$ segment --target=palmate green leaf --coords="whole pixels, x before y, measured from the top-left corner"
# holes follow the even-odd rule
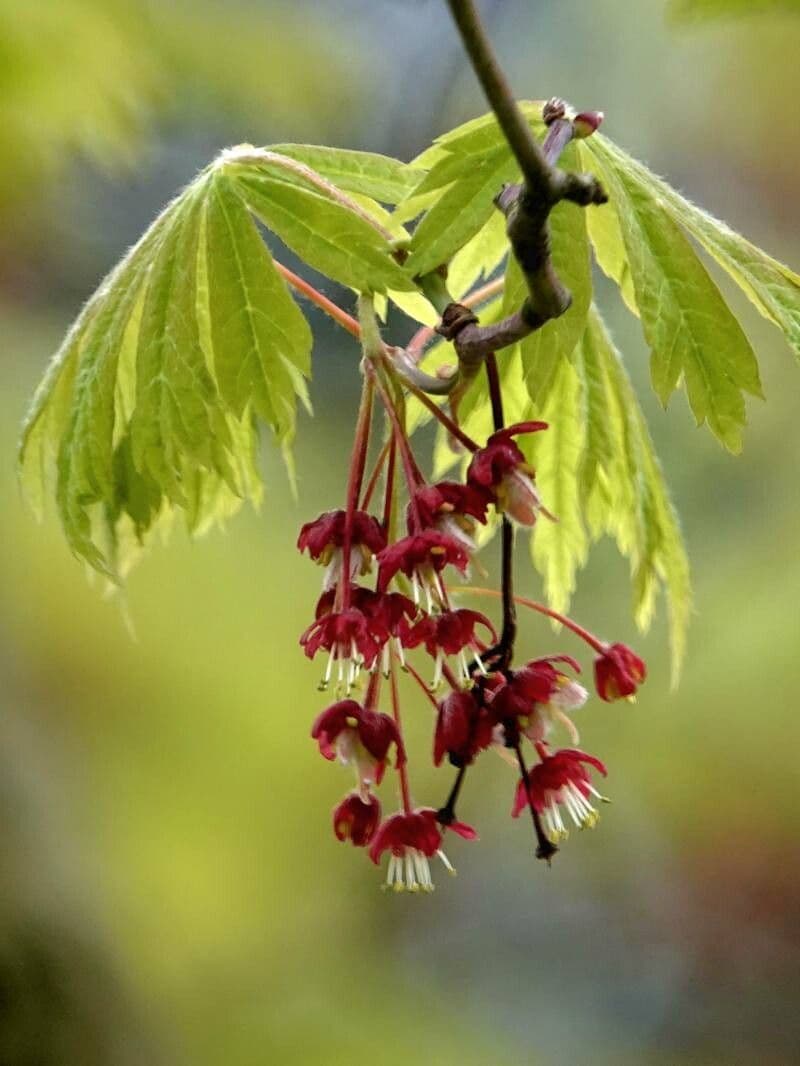
[[[677,679],[683,657],[692,599],[689,565],[678,519],[670,498],[644,417],[622,360],[595,306],[591,308],[585,335],[578,350],[584,394],[585,442],[580,478],[581,505],[594,538],[606,533],[614,537],[622,554],[630,559],[634,586],[634,615],[639,626],[645,630],[651,621],[658,589],[664,587],[669,609],[673,675]]]
[[[268,151],[244,146],[230,152],[225,167],[251,211],[306,263],[337,282],[363,292],[408,291],[415,287],[409,276],[393,257],[390,236],[369,213],[325,181],[316,179],[302,164]]]
[[[605,275],[617,284],[624,302],[633,315],[639,315],[631,272],[618,214],[613,204],[607,204],[600,210],[586,212],[586,223],[595,260]],[[582,144],[578,144],[582,168],[589,170],[594,168],[594,160]]]
[[[141,308],[140,299],[147,283],[150,266],[175,219],[186,205],[182,196],[160,216],[142,240],[110,276],[87,305],[54,361],[54,366],[75,364],[74,381],[68,401],[62,397],[61,402],[69,411],[67,422],[54,421],[50,426],[54,434],[46,442],[57,451],[57,501],[66,535],[73,551],[98,569],[109,572],[109,564],[96,540],[90,505],[110,501],[114,495],[113,465],[116,381],[119,360],[131,323],[135,323]],[[24,476],[27,471],[27,446],[46,411],[50,397],[55,394],[40,393],[23,431],[20,462]],[[33,492],[39,496],[45,491],[37,479]]]
[[[550,429],[518,440],[537,471],[537,484],[546,507],[559,519],[554,523],[541,516],[531,536],[532,561],[543,576],[548,602],[556,609],[567,610],[575,586],[577,573],[587,563],[589,542],[607,534],[614,539],[622,555],[630,561],[635,621],[643,631],[650,625],[659,591],[665,592],[669,613],[673,676],[677,680],[683,658],[692,599],[689,566],[681,532],[645,420],[627,372],[595,305],[589,307],[584,333],[570,360],[560,360],[546,401],[533,402],[528,393],[519,345],[505,350],[498,356],[508,423],[543,417]],[[486,387],[481,377],[468,398],[463,426],[475,440],[484,441],[493,428]],[[435,452],[435,475],[441,476],[466,457],[452,450],[444,432],[438,434]],[[445,351],[433,355],[438,360],[446,359]]]
[[[605,138],[597,135],[581,145],[585,167],[591,168],[598,158],[602,167],[631,175],[631,179],[652,199],[659,209],[687,232],[717,261],[748,297],[760,313],[783,332],[796,357],[800,360],[800,275],[776,260],[684,197],[664,181]]]
[[[495,272],[508,252],[509,247],[505,219],[501,212],[495,211],[490,216],[488,221],[481,229],[453,258],[448,269],[447,281],[449,290],[455,300],[459,300],[482,280],[488,280]]]
[[[727,449],[740,451],[746,417],[745,394],[762,397],[757,361],[746,336],[686,235],[696,240],[721,264],[763,314],[780,327],[795,350],[800,355],[800,277],[690,203],[598,133],[590,139],[568,147],[563,160],[564,167],[594,170],[605,181],[612,195],[611,205],[582,212],[563,204],[553,213],[554,258],[576,301],[573,310],[525,342],[522,352],[531,392],[545,400],[564,350],[572,351],[581,334],[592,292],[584,250],[586,228],[599,265],[618,285],[626,305],[641,318],[651,353],[652,383],[664,405],[679,385],[684,386],[697,423],[706,422]],[[425,212],[413,235],[409,273],[425,272],[455,257],[472,270],[469,256],[479,252],[486,227],[495,221],[489,204],[501,185],[502,156],[512,159],[492,116],[483,116],[444,136],[413,162],[416,169],[430,169],[397,209],[403,219]],[[541,133],[540,105],[525,104],[532,127]],[[466,278],[459,272],[459,291]]]
[[[211,413],[215,389],[202,349],[196,307],[197,276],[202,215],[211,178],[205,178],[193,188],[169,225],[150,266],[138,328],[135,406],[130,425],[130,441],[134,466],[164,487],[171,502],[181,505],[186,500],[179,478],[184,454],[200,465],[210,466],[214,427]]]
[[[415,230],[411,242],[407,270],[413,276],[427,273],[448,262],[487,222],[495,210],[494,199],[504,184],[513,180],[518,174],[517,165],[503,146],[483,155],[477,155],[470,160],[464,159],[458,180],[447,188],[426,213]]]
[[[796,353],[800,354],[800,277],[689,202],[605,138],[598,135],[571,147],[578,159],[564,159],[567,166],[596,172],[611,193],[611,204],[583,212],[564,204],[552,215],[553,252],[559,272],[576,297],[572,311],[524,343],[498,354],[504,394],[509,400],[509,420],[560,415],[565,433],[538,434],[532,441],[546,504],[566,519],[547,528],[539,522],[537,563],[545,573],[550,602],[566,604],[590,539],[610,534],[631,564],[636,621],[643,628],[649,625],[660,589],[668,600],[674,672],[679,671],[691,607],[689,568],[681,532],[645,422],[623,364],[591,300],[588,247],[592,247],[599,265],[617,284],[629,309],[641,318],[651,352],[653,386],[664,403],[682,383],[698,423],[705,421],[730,451],[740,450],[746,394],[762,396],[758,368],[752,347],[693,245],[694,240],[727,271],[763,315],[780,327]],[[489,116],[446,136],[413,163],[429,172],[398,207],[405,219],[425,212],[413,238],[417,257],[435,247],[427,266],[459,244],[454,263],[459,293],[480,277],[483,244],[491,248],[486,221],[464,245],[461,238],[474,227],[470,198],[481,180],[470,169],[479,157],[482,167],[501,167],[502,143]],[[461,413],[469,433],[481,440],[492,429],[485,384],[479,377],[463,401]],[[526,291],[514,260],[507,266],[501,314],[519,307]],[[435,453],[439,471],[458,461],[440,433]],[[438,227],[462,224],[457,207],[465,205],[467,224],[450,246]],[[446,345],[434,346],[427,368],[454,360]],[[457,187],[466,178],[466,194]]]
[[[289,295],[245,207],[226,175],[215,175],[206,204],[205,248],[214,250],[208,257],[208,301],[213,365],[220,392],[233,414],[240,419],[248,404],[271,426],[278,440],[283,441],[294,432],[294,396],[306,399],[304,377],[310,370],[311,331],[301,312]]]
[[[533,563],[543,576],[547,599],[556,611],[567,610],[574,589],[576,572],[587,562],[588,539],[583,520],[579,484],[585,437],[582,385],[578,369],[563,358],[555,371],[547,401],[533,406],[534,413],[548,423],[549,428],[529,438],[522,447],[531,454],[536,468],[537,486],[547,507],[558,519],[554,522],[541,516],[531,539]]]
[[[587,562],[589,541],[609,534],[631,566],[634,617],[641,630],[649,628],[659,590],[663,590],[668,602],[673,679],[677,680],[683,659],[692,601],[689,565],[682,534],[642,412],[623,363],[595,306],[590,309],[586,330],[571,363],[562,360],[547,402],[542,408],[533,404],[524,417],[543,417],[550,429],[533,437],[525,446],[537,468],[537,482],[546,506],[558,517],[556,524],[541,518],[533,532],[532,545],[534,563],[544,578],[548,601],[558,610],[566,610],[574,590],[577,571]]]
[[[259,501],[262,489],[256,463],[257,418],[269,425],[289,464],[298,400],[309,405],[305,381],[310,369],[311,331],[275,266],[253,218],[255,214],[312,266],[338,281],[363,291],[391,290],[399,300],[410,299],[415,287],[393,256],[391,240],[406,234],[378,203],[399,200],[419,181],[419,175],[387,157],[302,146],[285,146],[288,154],[244,146],[226,151],[166,208],[140,241],[101,285],[70,331],[36,395],[22,434],[20,475],[36,507],[41,509],[49,469],[55,459],[57,505],[68,540],[75,553],[116,581],[127,571],[149,533],[181,510],[191,531],[200,531],[232,514],[244,499]],[[334,175],[349,192],[331,181]]]
[[[598,140],[591,150],[604,179],[620,223],[638,309],[651,353],[651,375],[655,390],[665,405],[682,378],[698,425],[706,421],[719,440],[734,453],[741,449],[742,428],[746,423],[744,392],[762,396],[756,359],[747,337],[685,235],[637,174],[630,169],[612,165],[605,140]]]
[[[405,199],[424,177],[424,172],[387,156],[373,153],[320,146],[281,144],[272,146],[271,151],[304,164],[332,182],[340,189],[353,193],[365,195],[385,204],[396,204]]]
[[[22,434],[19,472],[35,506],[43,502],[49,469],[55,457],[57,506],[73,552],[116,581],[126,572],[148,534],[182,510],[190,530],[198,531],[236,511],[243,499],[260,500],[261,484],[255,461],[257,431],[254,415],[269,424],[277,441],[286,449],[293,437],[297,400],[306,403],[311,330],[278,273],[240,193],[238,178],[230,173],[230,160],[224,154],[166,208],[140,241],[101,285],[70,331],[36,395]]]
[[[489,151],[504,143],[504,137],[494,114],[490,112],[469,121],[437,137],[432,145],[412,161],[410,166],[417,169],[429,170],[448,154],[457,154],[468,158],[478,153]],[[534,133],[541,135],[545,128],[542,116],[543,101],[531,101],[523,100],[518,102],[519,107]]]
[[[466,123],[437,139],[434,145],[410,164],[415,171],[426,170],[426,175],[411,191],[405,201],[401,201],[396,212],[398,218],[407,221],[426,211],[413,236],[407,269],[412,276],[426,273],[446,263],[477,234],[494,214],[494,199],[504,184],[519,179],[519,171],[494,116],[489,114]],[[534,131],[539,135],[544,129],[540,102],[522,101],[520,106]]]

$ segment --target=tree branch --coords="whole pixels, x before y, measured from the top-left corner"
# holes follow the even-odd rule
[[[556,275],[551,256],[548,219],[553,208],[564,199],[581,206],[606,203],[608,197],[594,176],[565,173],[556,166],[559,156],[572,138],[590,136],[601,122],[602,114],[588,112],[569,119],[564,101],[552,100],[545,106],[543,116],[549,128],[545,143],[540,147],[512,94],[483,27],[474,0],[446,0],[474,70],[524,177],[522,185],[507,187],[499,193],[496,203],[507,219],[507,231],[513,252],[525,278],[529,293],[521,309],[500,322],[481,328],[477,319],[463,304],[452,304],[445,310],[439,332],[453,343],[467,375],[492,352],[520,340],[568,310],[572,297]]]
[[[527,122],[518,107],[510,87],[495,55],[473,0],[446,0],[475,73],[523,174],[526,184],[532,192],[539,191],[542,200],[550,199],[552,182],[551,171]]]

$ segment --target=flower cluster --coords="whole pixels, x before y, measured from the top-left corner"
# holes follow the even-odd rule
[[[325,569],[314,618],[299,640],[307,656],[327,655],[320,688],[332,691],[334,701],[318,715],[311,731],[322,755],[352,768],[356,783],[333,811],[334,836],[366,851],[376,865],[389,853],[385,888],[426,892],[433,889],[429,860],[436,856],[454,873],[442,845],[448,832],[468,841],[476,839],[475,829],[456,818],[456,807],[467,770],[484,750],[497,749],[518,772],[511,815],[531,812],[539,856],[550,860],[571,825],[594,826],[601,797],[590,774],[607,774],[601,760],[578,749],[579,735],[571,717],[590,697],[578,679],[582,668],[573,657],[561,654],[514,663],[515,625],[510,566],[503,565],[502,627],[481,613],[452,602],[459,590],[451,581],[468,575],[476,550],[476,532],[494,516],[504,525],[503,551],[510,551],[514,525],[531,526],[549,514],[538,495],[535,471],[518,441],[548,428],[544,422],[525,422],[496,430],[481,448],[459,431],[459,438],[471,451],[464,481],[425,481],[404,428],[403,411],[382,377],[391,368],[367,368],[345,505],[302,526],[297,548]],[[449,764],[457,770],[449,795],[441,807],[413,805],[400,707],[401,674],[420,687],[433,710],[433,764]],[[603,701],[633,697],[646,676],[645,664],[625,644],[606,644],[571,620],[531,601],[521,601],[558,621],[593,648],[595,689]],[[386,409],[389,438],[364,489],[375,391]],[[390,766],[397,777],[399,809],[385,817],[376,793]],[[429,676],[413,665],[409,652],[424,651],[432,662]],[[368,509],[381,478],[385,486],[380,517]],[[555,732],[566,732],[571,747],[551,747]]]

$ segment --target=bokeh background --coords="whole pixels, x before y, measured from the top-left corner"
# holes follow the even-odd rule
[[[468,781],[462,814],[481,828],[481,843],[450,848],[461,875],[428,898],[385,897],[367,857],[333,840],[328,811],[349,784],[348,772],[321,762],[307,732],[321,704],[316,673],[295,646],[317,593],[319,573],[292,550],[299,522],[339,502],[355,405],[357,352],[319,318],[312,394],[318,415],[299,426],[300,502],[293,501],[276,457],[265,449],[266,503],[195,543],[179,530],[134,573],[125,597],[109,600],[68,553],[54,516],[37,526],[21,500],[14,474],[15,439],[26,403],[64,329],[99,279],[175,190],[224,145],[298,140],[371,149],[411,159],[434,135],[485,109],[438,0],[175,0],[168,4],[113,0],[0,0],[0,954],[0,1062],[3,1066],[393,1064],[786,1064],[800,1061],[800,972],[798,715],[800,374],[780,336],[745,308],[746,326],[760,353],[768,403],[752,402],[745,454],[734,460],[692,423],[681,396],[666,415],[651,401],[640,329],[610,300],[605,307],[641,391],[684,523],[696,577],[696,612],[682,685],[670,693],[664,625],[638,639],[630,626],[626,568],[608,545],[597,545],[575,606],[576,615],[609,636],[634,640],[651,665],[652,677],[636,705],[590,705],[582,714],[583,744],[609,762],[612,805],[595,832],[571,839],[550,871],[534,861],[528,825],[510,821],[511,771],[488,755]],[[800,263],[800,64],[800,18],[767,16],[679,31],[666,25],[663,0],[486,0],[491,28],[520,96],[563,95],[579,106],[605,109],[608,133],[693,197],[796,268]],[[408,703],[413,744],[429,749],[430,712],[416,696]],[[419,801],[440,803],[448,783],[423,768],[416,778]],[[526,620],[525,641],[542,652],[570,641]],[[519,585],[535,595],[539,582],[523,558]]]

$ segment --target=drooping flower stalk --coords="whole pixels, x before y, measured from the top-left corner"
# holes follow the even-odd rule
[[[602,654],[607,646],[597,637],[569,617],[548,607],[541,603],[522,596],[515,595],[513,600],[516,604],[533,610],[557,622],[577,635],[596,651]],[[484,596],[498,598],[502,595],[498,590],[469,586],[461,586],[459,590],[461,594]]]
[[[330,655],[324,683],[338,681],[338,699],[318,716],[311,731],[323,755],[355,769],[356,785],[334,808],[333,829],[337,839],[365,849],[376,864],[389,852],[385,886],[395,891],[428,892],[433,889],[429,860],[436,854],[452,872],[441,841],[448,829],[465,839],[474,840],[477,833],[456,815],[469,767],[489,748],[498,748],[518,771],[513,816],[529,807],[538,857],[550,862],[566,834],[566,818],[583,827],[597,822],[593,800],[599,798],[586,766],[605,772],[602,762],[574,747],[550,751],[550,735],[564,730],[574,746],[579,740],[571,715],[585,704],[589,694],[576,678],[581,664],[563,653],[521,661],[517,653],[516,604],[524,605],[564,625],[593,649],[596,689],[602,699],[630,698],[647,675],[643,661],[623,644],[606,644],[571,619],[513,591],[514,523],[531,524],[546,509],[539,499],[533,470],[516,442],[517,436],[546,428],[535,421],[505,427],[500,379],[493,356],[486,364],[495,429],[482,445],[456,427],[471,458],[463,481],[427,482],[406,429],[405,390],[383,345],[370,298],[359,299],[364,382],[354,436],[344,510],[328,512],[302,528],[297,547],[328,567],[322,595],[301,643],[310,657],[322,648]],[[433,765],[451,764],[457,772],[443,807],[413,807],[397,670],[407,671],[435,710],[432,751]],[[503,604],[499,637],[491,620],[478,612],[452,605],[445,576],[451,566],[465,574],[476,551],[476,526],[486,522],[492,508],[502,521],[500,588],[465,588],[466,593],[496,597]],[[375,397],[384,411],[388,432],[362,493]],[[376,793],[391,762],[397,774],[400,809],[384,819]],[[428,686],[409,657],[421,648],[434,662],[433,684]],[[383,499],[380,519],[368,512],[383,474]],[[382,678],[388,680],[389,715],[379,707]],[[377,563],[374,588],[365,585]],[[447,416],[440,420],[452,434],[454,424]]]
[[[402,739],[403,735],[395,656],[390,654],[390,681],[392,716],[394,720],[398,736]],[[402,806],[406,815],[412,811],[407,768],[405,762],[397,767]]]
[[[342,570],[345,577],[339,587],[341,591],[341,606],[343,610],[348,610],[350,599],[350,560],[354,517],[360,497],[363,478],[366,465],[373,405],[374,383],[371,374],[365,373],[363,382],[361,398],[352,453],[346,498],[344,539],[342,549]]]
[[[360,506],[362,510],[366,511],[369,507],[381,476],[383,469],[392,446],[392,441],[389,437],[382,447],[376,459],[365,488]]]

